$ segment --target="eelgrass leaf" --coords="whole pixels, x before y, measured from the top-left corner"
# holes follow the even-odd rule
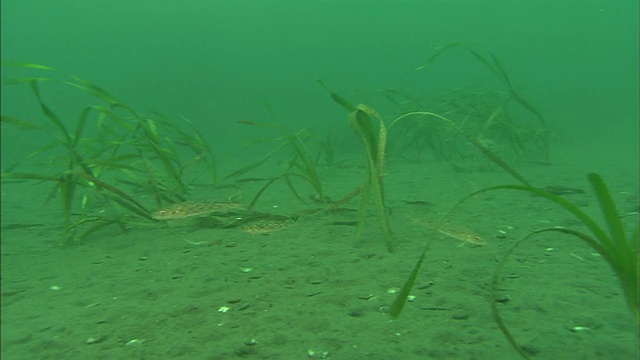
[[[30,130],[37,130],[45,132],[51,135],[55,135],[51,130],[51,129],[35,124],[31,122],[20,119],[14,117],[2,115],[0,117],[0,121],[23,129]]]
[[[145,207],[123,191],[113,186],[108,184],[101,180],[89,174],[75,170],[71,170],[66,173],[73,175],[84,178],[89,181],[93,183],[100,188],[102,188],[112,193],[117,196],[121,199],[127,202],[139,210],[138,214],[148,219],[151,219],[150,213]]]
[[[124,208],[135,214],[139,215],[143,218],[150,220],[152,219],[150,213],[145,209],[140,207],[140,205],[136,203],[133,203],[129,200],[125,198],[121,198],[119,194],[115,194],[118,196],[110,196],[110,198]]]
[[[58,71],[53,68],[44,65],[38,64],[21,62],[9,61],[2,61],[0,64],[2,66],[18,67],[36,69],[50,71]]]
[[[302,176],[305,180],[314,190],[323,202],[325,201],[325,197],[321,179],[317,171],[316,160],[312,158],[305,143],[301,138],[301,133],[287,135],[289,143],[293,148],[296,154],[295,158],[292,162],[292,165],[302,172]]]
[[[491,296],[489,300],[494,320],[509,343],[524,359],[531,359],[524,350],[517,342],[506,325],[498,310],[498,305],[499,293],[498,293],[502,270],[504,267],[508,258],[522,242],[533,235],[535,233],[531,233],[524,236],[511,246],[503,256],[495,267],[492,279]]]
[[[52,81],[56,80],[52,78],[36,77],[29,77],[27,78],[15,78],[3,79],[3,84],[8,85],[16,85],[35,82],[37,83],[40,82]]]
[[[367,158],[371,161],[372,171],[376,172],[375,167],[377,158],[378,150],[377,146],[378,142],[376,138],[374,126],[369,116],[364,110],[357,109],[348,115],[348,120],[353,129],[364,144]]]
[[[61,132],[65,142],[65,144],[70,145],[72,144],[71,137],[65,125],[60,119],[44,102],[41,96],[39,88],[36,82],[30,82],[30,85],[33,93],[34,93],[42,111],[49,120],[58,127]]]
[[[331,98],[337,103],[350,112],[356,111],[356,107],[346,100],[346,99],[334,92],[330,89],[326,85],[322,79],[316,79],[316,80],[324,89],[328,91]]]
[[[414,70],[418,71],[423,69],[427,67],[429,65],[437,58],[447,51],[453,48],[460,47],[465,47],[464,43],[458,42],[455,42],[436,48],[436,51],[426,60],[419,66],[414,69]]]
[[[510,79],[501,63],[499,61],[497,57],[492,53],[491,54],[491,55],[494,65],[495,72],[499,75],[508,87],[509,89],[513,89]]]
[[[604,249],[611,248],[611,244],[605,231],[589,216],[576,205],[562,197],[535,187],[526,185],[500,185],[482,189],[472,193],[456,203],[453,208],[455,208],[467,200],[483,193],[496,190],[507,190],[505,189],[524,191],[534,194],[547,199],[559,205],[567,210],[579,219],[596,237]]]
[[[88,117],[93,109],[94,110],[96,109],[95,108],[91,106],[84,108],[80,115],[77,123],[72,142],[71,147],[75,147],[80,140],[86,124]]]
[[[600,206],[611,235],[611,242],[618,251],[623,252],[629,249],[628,248],[629,244],[625,230],[614,202],[606,185],[601,177],[595,173],[588,174],[588,179],[593,187]]]
[[[370,200],[372,190],[372,186],[369,176],[365,183],[361,188],[360,195],[360,203],[357,216],[358,221],[357,226],[357,237],[360,237],[362,234],[365,226],[368,213]]]
[[[524,350],[517,342],[509,330],[498,310],[498,302],[495,300],[499,298],[498,291],[502,270],[508,258],[519,245],[534,235],[546,232],[558,232],[578,237],[599,253],[612,268],[622,283],[627,302],[631,310],[634,314],[637,321],[638,315],[638,281],[637,260],[634,267],[627,267],[621,266],[620,261],[616,254],[603,246],[595,239],[586,233],[576,230],[560,227],[555,227],[536,230],[526,235],[513,244],[502,257],[495,269],[492,282],[492,297],[490,301],[493,317],[506,338],[513,348],[525,359],[529,359],[528,355]]]
[[[437,58],[447,51],[456,48],[461,48],[465,50],[473,56],[488,69],[499,79],[506,84],[511,90],[511,83],[502,65],[498,62],[496,57],[492,54],[491,55],[494,62],[492,63],[477,51],[464,43],[460,42],[454,42],[438,48],[435,53],[430,56],[423,64],[414,69],[417,71],[424,69]]]
[[[62,82],[66,84],[79,89],[89,94],[99,98],[105,101],[110,104],[117,104],[128,109],[130,109],[116,98],[108,92],[100,87],[88,81],[82,79],[72,75],[68,75],[72,78],[77,81],[76,83],[67,81]]]
[[[402,115],[395,119],[389,126],[390,128],[401,120],[411,116],[423,116],[432,117],[445,122],[452,129],[462,135],[484,155],[509,174],[524,184],[529,185],[528,181],[505,161],[484,145],[474,136],[453,121],[441,115],[431,112],[418,111],[414,112],[410,112]]]
[[[88,222],[95,222],[95,224],[84,231],[82,234],[75,236],[76,241],[82,241],[88,237],[95,232],[110,225],[118,223],[118,220],[114,219],[105,219],[95,217],[97,218],[91,218],[84,222],[79,224],[75,224],[75,227],[79,227],[86,224]]]
[[[122,163],[123,161],[134,160],[139,158],[139,154],[125,154],[121,155],[114,156],[104,159],[99,159],[101,158],[87,160],[88,165],[92,168],[107,168],[124,170],[124,169],[136,172],[142,172],[142,170],[137,167],[131,165],[127,163]]]
[[[394,239],[384,201],[383,180],[384,153],[386,138],[386,131],[382,119],[378,116],[380,132],[376,137],[374,126],[369,113],[377,114],[371,109],[361,104],[352,112],[348,116],[348,120],[354,130],[362,142],[364,146],[367,165],[367,177],[365,186],[363,188],[361,206],[359,210],[358,235],[360,235],[364,226],[364,222],[368,208],[368,197],[372,195],[374,198],[378,220],[382,230],[385,242],[389,251],[393,251],[393,247]]]
[[[52,181],[56,181],[56,182],[60,180],[60,176],[40,174],[30,173],[20,173],[8,172],[4,172],[0,174],[0,180],[18,179],[23,180],[33,180]]]
[[[299,174],[293,173],[287,173],[283,175],[283,176],[288,187],[297,199],[303,203],[307,203],[304,199],[295,188],[291,179],[291,177],[299,177],[303,179],[308,182],[310,182],[311,181],[304,176]]]
[[[534,106],[529,102],[521,97],[513,90],[510,91],[510,92],[512,99],[522,106],[537,117],[543,128],[546,128],[546,122],[543,117],[542,113]]]
[[[73,174],[62,174],[60,178],[59,184],[60,196],[62,202],[63,212],[64,226],[66,232],[69,228],[74,198],[77,184],[77,180]]]
[[[194,143],[193,147],[199,149],[195,152],[202,151],[208,155],[206,160],[209,166],[211,172],[213,184],[218,182],[218,166],[216,162],[216,157],[213,151],[208,142],[204,140],[204,138],[200,132],[194,124],[187,117],[181,116],[184,121],[190,126],[194,134],[193,139]]]
[[[286,128],[283,126],[278,124],[272,123],[259,122],[244,120],[238,120],[237,123],[250,126],[264,127],[281,128]]]
[[[424,250],[416,263],[412,271],[397,294],[389,310],[389,313],[392,318],[395,319],[400,315],[408,299],[411,290],[415,282],[419,271],[421,267],[428,249],[428,246],[425,246]]]
[[[272,151],[268,153],[260,159],[241,168],[235,171],[224,177],[225,180],[231,178],[241,176],[265,163],[275,153],[287,144],[282,144]]]
[[[266,189],[271,186],[274,182],[281,178],[281,176],[279,176],[271,179],[261,187],[247,207],[247,211],[252,211],[253,208]]]

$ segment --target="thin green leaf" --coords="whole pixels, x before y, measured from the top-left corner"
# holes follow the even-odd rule
[[[326,90],[329,92],[331,98],[337,103],[350,112],[354,112],[357,108],[354,106],[349,102],[341,96],[334,92],[326,86],[323,80],[321,79],[317,79],[316,81]]]
[[[500,185],[479,190],[467,196],[458,202],[453,208],[455,208],[467,200],[475,196],[489,191],[510,189],[513,190],[525,191],[542,197],[548,199],[566,209],[582,222],[593,233],[604,248],[611,248],[611,243],[608,236],[604,230],[590,217],[577,206],[564,198],[535,187],[524,185]]]
[[[35,69],[51,71],[58,71],[48,66],[38,64],[21,62],[5,61],[3,61],[0,65],[3,66],[18,67]]]
[[[611,242],[618,253],[622,255],[629,251],[630,242],[628,241],[624,226],[620,218],[614,202],[606,185],[600,175],[593,173],[588,174],[588,179],[593,187],[610,232],[611,236]],[[635,257],[638,254],[634,254]]]
[[[405,281],[402,287],[396,296],[390,308],[389,314],[395,320],[401,313],[406,303],[411,290],[414,284],[425,257],[428,246],[425,247],[422,253],[409,276]]]

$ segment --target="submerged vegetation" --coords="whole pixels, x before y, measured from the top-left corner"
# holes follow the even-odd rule
[[[418,159],[426,150],[430,150],[436,158],[446,162],[458,170],[468,171],[484,158],[470,145],[468,134],[472,135],[477,143],[481,144],[495,154],[506,160],[521,160],[548,161],[550,132],[547,128],[543,115],[530,101],[519,95],[505,69],[494,54],[486,56],[466,45],[459,43],[453,43],[439,49],[420,66],[414,70],[423,72],[432,67],[434,62],[446,53],[455,49],[463,49],[489,71],[501,86],[497,89],[477,88],[458,88],[439,94],[428,96],[416,96],[401,90],[391,89],[384,89],[382,93],[386,99],[396,106],[401,114],[430,112],[449,119],[450,124],[434,121],[432,116],[414,116],[405,120],[397,126],[392,139],[397,146],[392,151],[401,155],[411,150]]]
[[[213,183],[217,180],[216,162],[211,149],[190,121],[184,118],[180,124],[156,113],[151,116],[139,113],[103,89],[87,81],[74,76],[66,76],[49,67],[33,64],[4,64],[10,66],[46,72],[49,77],[31,77],[5,80],[6,85],[28,85],[46,119],[45,124],[2,115],[2,125],[10,125],[27,130],[39,132],[49,138],[50,142],[31,152],[24,160],[3,169],[2,180],[23,179],[50,182],[54,184],[49,197],[58,195],[61,202],[65,243],[78,242],[102,227],[116,224],[125,232],[131,218],[151,219],[150,210],[140,200],[139,195],[149,195],[156,205],[184,200],[191,182],[206,173]],[[97,100],[98,104],[84,107],[78,116],[73,127],[69,128],[70,121],[59,116],[46,101],[40,85],[49,82],[79,90]],[[15,171],[28,160],[43,171]]]
[[[512,336],[499,313],[496,298],[502,270],[513,251],[533,235],[543,233],[560,233],[575,236],[588,244],[606,260],[621,281],[627,302],[634,316],[638,318],[638,227],[629,238],[620,220],[615,205],[603,180],[596,173],[588,176],[604,215],[608,232],[576,205],[562,197],[534,186],[511,165],[512,161],[527,160],[548,161],[550,132],[540,111],[516,91],[503,66],[494,55],[486,56],[464,44],[454,43],[441,48],[415,70],[423,71],[451,49],[463,49],[490,71],[501,85],[501,89],[458,89],[423,99],[400,90],[386,89],[381,92],[397,111],[389,117],[382,116],[371,105],[353,104],[318,80],[331,99],[347,111],[346,118],[364,152],[365,173],[363,182],[338,201],[331,201],[319,168],[320,159],[324,157],[329,164],[334,160],[330,141],[316,139],[308,130],[294,130],[278,124],[273,118],[271,122],[238,121],[245,126],[270,128],[277,134],[261,143],[275,144],[270,151],[225,176],[219,177],[215,154],[198,129],[186,117],[177,121],[157,113],[145,114],[138,112],[98,86],[74,76],[66,76],[49,67],[26,63],[4,65],[45,73],[47,77],[31,77],[6,80],[6,85],[27,86],[33,95],[44,118],[44,123],[2,115],[2,124],[45,134],[50,141],[34,150],[22,160],[3,169],[2,180],[18,179],[52,183],[50,198],[59,197],[65,244],[78,243],[97,230],[114,225],[126,232],[132,222],[148,222],[211,215],[208,226],[223,228],[245,226],[247,231],[256,234],[283,228],[302,216],[311,216],[337,209],[358,197],[357,234],[362,235],[370,213],[374,213],[387,250],[391,252],[400,243],[394,234],[384,184],[388,162],[413,152],[417,161],[426,151],[459,171],[474,171],[479,160],[496,165],[520,183],[516,185],[495,186],[475,192],[461,201],[489,191],[507,189],[523,191],[549,200],[573,214],[591,233],[556,227],[537,230],[513,244],[497,265],[493,276],[491,306],[494,319],[512,346],[524,357],[528,356]],[[232,181],[235,186],[248,179],[242,177],[274,159],[275,154],[284,154],[284,165],[264,178],[249,179],[263,182],[245,206],[235,202],[199,202],[187,201],[195,182],[216,186]],[[277,183],[286,185],[287,193],[307,205],[306,191],[314,192],[312,198],[323,207],[286,215],[274,215],[254,211],[260,200]],[[64,119],[48,102],[42,87],[45,82],[79,91],[97,103],[83,108],[74,120]],[[427,244],[389,309],[393,319],[399,317],[425,260],[428,248]],[[163,208],[167,203],[175,205],[153,213],[149,208]],[[252,221],[263,222],[264,226],[249,226]]]
[[[28,85],[46,119],[46,124],[3,116],[2,123],[46,134],[53,141],[34,151],[23,160],[50,161],[44,172],[15,171],[27,161],[19,162],[4,169],[3,179],[41,180],[55,183],[50,195],[59,194],[63,213],[63,221],[67,242],[77,241],[105,226],[116,224],[125,232],[132,218],[152,220],[148,206],[159,208],[163,205],[187,200],[189,191],[196,180],[214,185],[218,183],[218,168],[212,150],[194,125],[186,118],[176,121],[157,113],[144,114],[133,109],[99,86],[74,76],[66,76],[47,66],[21,63],[4,65],[44,73],[47,77],[30,77],[5,80],[7,85]],[[222,178],[226,181],[239,178],[266,163],[278,152],[288,151],[290,157],[285,168],[280,173],[264,179],[264,183],[245,208],[251,212],[265,192],[277,182],[284,182],[292,195],[304,203],[308,202],[299,186],[308,187],[314,192],[314,197],[328,209],[336,208],[359,196],[358,234],[362,233],[372,200],[387,249],[391,252],[396,242],[385,203],[384,180],[388,141],[398,143],[405,132],[423,138],[422,130],[427,132],[431,146],[444,161],[454,164],[454,157],[445,154],[462,154],[451,145],[462,142],[501,167],[526,185],[525,179],[501,158],[493,144],[517,144],[513,137],[488,139],[488,133],[494,134],[506,121],[501,115],[508,101],[518,102],[543,119],[536,110],[513,91],[510,80],[495,57],[492,64],[472,49],[464,47],[502,79],[508,86],[510,97],[497,105],[492,114],[478,113],[474,115],[477,120],[486,115],[488,119],[479,134],[476,127],[468,126],[468,119],[460,123],[433,112],[424,111],[418,102],[404,101],[413,108],[391,120],[389,136],[385,120],[372,107],[362,104],[355,106],[320,82],[334,100],[348,111],[347,120],[363,147],[367,171],[364,183],[337,202],[329,203],[317,164],[322,154],[329,160],[334,156],[328,141],[315,141],[315,149],[309,149],[312,137],[310,132],[292,130],[273,122],[238,121],[245,125],[272,128],[280,133],[269,142],[277,143],[275,148],[258,159]],[[96,100],[97,104],[83,107],[75,122],[64,119],[47,103],[41,89],[42,83],[52,83],[78,90]],[[421,68],[425,67],[446,50],[455,47],[449,45],[430,58]],[[458,108],[477,109],[475,105],[457,103]],[[152,199],[152,204],[141,202],[140,194]],[[452,114],[468,118],[468,114]]]
[[[632,231],[630,236],[624,227],[615,203],[606,184],[600,175],[591,172],[588,178],[599,204],[606,226],[600,225],[577,205],[562,197],[542,189],[525,185],[504,185],[491,187],[477,191],[459,202],[461,203],[474,196],[491,191],[500,190],[514,190],[523,191],[548,200],[572,214],[578,221],[588,229],[590,233],[574,229],[562,227],[553,227],[540,229],[528,234],[513,244],[502,257],[495,269],[491,289],[492,293],[491,306],[494,319],[509,342],[521,356],[528,359],[528,355],[511,334],[499,312],[499,304],[494,300],[499,298],[498,290],[502,275],[502,270],[513,251],[532,236],[543,233],[558,233],[573,236],[583,241],[595,251],[607,262],[618,278],[622,286],[625,299],[637,323],[640,321],[638,296],[639,286],[638,250],[640,241],[638,231],[638,224]]]
[[[237,170],[225,177],[225,179],[237,178],[253,170],[264,163],[271,158],[274,154],[282,149],[288,149],[291,157],[287,162],[286,169],[280,174],[267,180],[266,184],[258,191],[248,206],[248,210],[252,210],[264,192],[276,182],[280,180],[284,181],[293,195],[302,202],[307,203],[303,196],[297,189],[296,184],[296,180],[301,180],[311,188],[320,202],[326,203],[326,197],[317,164],[320,153],[315,157],[313,157],[307,145],[307,142],[311,136],[309,132],[303,130],[294,133],[285,127],[274,123],[261,123],[245,121],[239,122],[245,125],[275,128],[281,131],[283,135],[268,141],[281,143],[275,149],[256,161]]]

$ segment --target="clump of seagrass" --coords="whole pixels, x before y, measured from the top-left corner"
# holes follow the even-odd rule
[[[150,194],[158,206],[166,202],[182,201],[190,186],[187,179],[188,174],[209,174],[212,183],[216,182],[216,166],[212,151],[191,122],[184,119],[191,131],[186,131],[176,122],[156,113],[153,117],[141,114],[95,84],[71,75],[65,75],[47,66],[24,63],[11,63],[4,66],[46,73],[46,77],[30,77],[4,80],[5,85],[28,85],[46,119],[45,124],[2,115],[2,123],[24,129],[44,133],[52,141],[34,150],[20,162],[5,168],[1,179],[20,179],[51,182],[55,183],[49,196],[59,195],[63,212],[63,224],[66,244],[77,242],[103,227],[115,224],[123,231],[127,230],[130,222],[136,219],[151,220],[150,211],[122,185],[132,186],[136,194]],[[84,106],[77,119],[63,119],[44,100],[40,85],[45,82],[70,87],[90,96],[98,101],[97,105]],[[31,165],[39,159],[43,172],[20,172],[15,169],[24,165]],[[194,154],[186,161],[182,161],[183,153]],[[89,129],[93,132],[93,136],[87,135]]]
[[[307,143],[311,136],[309,132],[304,130],[294,132],[281,125],[274,123],[267,123],[247,121],[239,121],[239,123],[251,126],[272,128],[281,131],[283,135],[267,141],[270,142],[281,142],[275,148],[259,159],[233,172],[225,177],[225,179],[236,178],[246,174],[265,163],[281,150],[288,149],[291,154],[291,158],[287,162],[286,169],[278,175],[267,179],[266,183],[260,188],[247,207],[250,212],[255,206],[266,190],[278,181],[283,180],[291,192],[301,202],[306,203],[305,197],[302,196],[296,185],[296,180],[300,180],[314,191],[316,197],[321,203],[326,203],[326,196],[322,180],[320,176],[317,163],[319,156],[313,157]],[[326,151],[326,144],[323,151]]]
[[[492,54],[486,56],[463,43],[454,43],[440,48],[420,66],[414,70],[424,72],[433,66],[434,62],[446,53],[455,49],[463,49],[488,70],[499,83],[498,88],[489,87],[475,88],[456,88],[452,90],[427,96],[411,94],[399,89],[382,89],[384,97],[398,107],[401,113],[422,112],[426,111],[443,115],[454,121],[457,126],[473,136],[487,148],[505,160],[522,160],[540,162],[548,162],[550,132],[547,128],[543,115],[531,102],[520,95],[514,88],[512,81],[496,56]],[[468,171],[474,167],[483,166],[482,158],[469,144],[466,138],[449,126],[439,122],[434,122],[422,117],[413,117],[397,125],[390,141],[395,145],[389,149],[398,156],[409,150],[415,151],[416,160],[428,149],[439,159],[445,161],[456,169],[462,171]]]
[[[347,198],[360,194],[360,205],[358,215],[358,235],[362,233],[369,208],[369,199],[373,197],[378,221],[381,227],[387,249],[393,251],[395,240],[391,227],[387,209],[385,204],[383,183],[384,175],[386,141],[387,137],[387,129],[383,120],[377,112],[367,105],[362,104],[354,106],[341,96],[329,89],[321,79],[317,81],[328,91],[332,99],[349,111],[348,122],[364,146],[367,169],[366,178],[364,184],[351,194],[347,195]],[[373,119],[377,120],[377,131]]]

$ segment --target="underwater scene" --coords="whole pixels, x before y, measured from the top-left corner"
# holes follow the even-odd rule
[[[185,1],[8,0],[2,2],[1,80],[1,358],[6,359],[633,359],[639,358],[638,237],[639,203],[638,2],[630,0],[523,1],[491,0],[285,0]]]

